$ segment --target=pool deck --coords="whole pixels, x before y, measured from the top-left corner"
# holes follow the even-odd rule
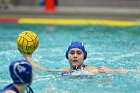
[[[140,9],[138,8],[124,8],[112,7],[114,8],[106,7],[57,7],[55,11],[45,11],[43,7],[27,6],[12,6],[8,9],[0,9],[0,17],[16,17],[20,18],[21,17],[38,18],[74,18],[95,19],[104,19],[123,20],[127,20],[140,21]]]

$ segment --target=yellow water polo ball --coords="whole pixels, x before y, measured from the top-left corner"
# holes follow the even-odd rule
[[[33,53],[35,51],[39,44],[39,38],[38,37],[34,32],[30,31],[23,31],[23,32],[19,34],[16,41],[17,41],[17,46],[19,50],[20,51],[24,53],[29,54]]]

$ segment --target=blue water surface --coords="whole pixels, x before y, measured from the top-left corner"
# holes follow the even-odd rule
[[[39,37],[40,42],[39,46],[35,52],[33,53],[33,57],[37,64],[42,65],[46,67],[50,67],[54,69],[58,69],[62,67],[69,66],[67,59],[65,57],[65,53],[70,42],[76,40],[83,42],[88,53],[87,59],[85,61],[85,65],[102,66],[106,66],[113,69],[117,69],[121,68],[128,69],[138,69],[140,65],[140,26],[122,27],[117,27],[101,25],[83,25],[85,26],[69,25],[66,26],[62,25],[32,25],[26,24],[0,23],[0,69],[1,67],[0,74],[0,89],[1,89],[8,84],[13,83],[9,75],[8,67],[11,61],[19,59],[23,59],[22,55],[18,52],[16,45],[16,39],[19,33],[26,30],[31,30],[35,32]],[[34,80],[31,86],[36,93],[140,93],[140,72],[122,73],[105,73],[94,75],[87,75],[67,76],[63,77],[60,72],[55,73],[49,72],[38,71],[34,71]]]

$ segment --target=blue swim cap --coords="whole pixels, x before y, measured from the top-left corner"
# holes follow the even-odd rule
[[[9,69],[10,75],[13,80],[14,84],[20,84],[31,83],[32,81],[32,67],[30,63],[25,60],[17,60],[19,61],[15,61],[10,64]]]
[[[70,46],[69,46],[67,51],[66,52],[66,57],[68,60],[68,53],[71,49],[76,48],[78,48],[83,51],[84,55],[84,60],[85,60],[87,56],[87,52],[84,47],[83,43],[82,43],[78,41],[75,41],[71,42]]]

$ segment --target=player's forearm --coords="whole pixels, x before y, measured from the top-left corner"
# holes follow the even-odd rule
[[[45,68],[44,66],[36,64],[34,60],[33,60],[31,55],[27,55],[29,56],[25,56],[26,60],[33,66],[33,69],[45,71],[53,71],[53,69],[47,67]]]
[[[132,69],[113,69],[112,72],[121,73],[132,72],[136,72],[138,70]]]

